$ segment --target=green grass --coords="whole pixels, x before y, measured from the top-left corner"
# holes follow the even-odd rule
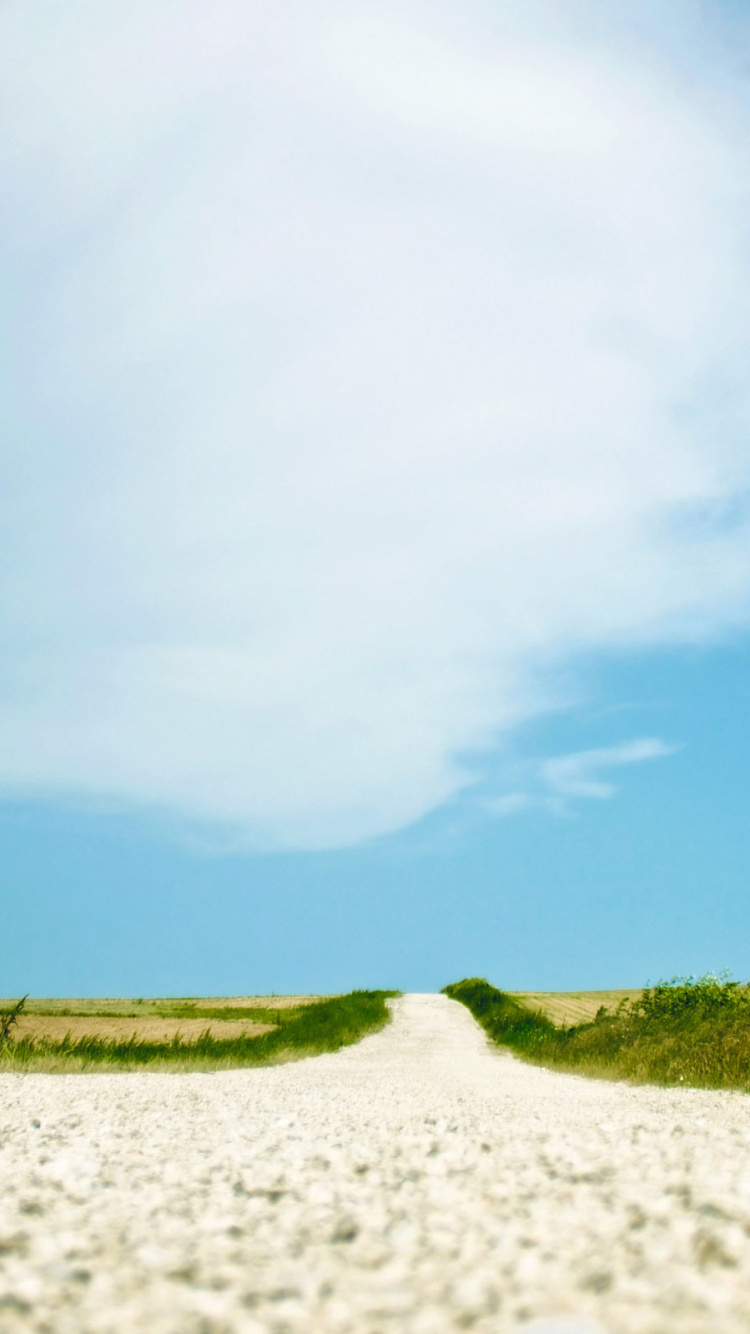
[[[750,989],[732,981],[709,976],[697,979],[678,978],[646,988],[638,1000],[624,1001],[612,1015],[602,1009],[593,1020],[570,1027],[557,1026],[543,1013],[490,985],[485,979],[468,979],[444,988],[444,993],[466,1005],[495,1043],[511,1048],[521,1057],[540,1064],[594,1076],[625,1079],[642,1083],[750,1090]]]
[[[282,1021],[274,1030],[261,1035],[214,1038],[207,1031],[194,1041],[149,1042],[136,1039],[121,1040],[96,1037],[66,1038],[60,1041],[42,1038],[7,1039],[0,1047],[0,1070],[79,1070],[95,1068],[124,1069],[144,1066],[177,1069],[209,1069],[264,1065],[337,1050],[384,1026],[390,1020],[386,999],[399,993],[391,991],[358,991],[280,1011],[268,1009],[273,1022]],[[239,1018],[265,1018],[267,1011],[189,1006],[172,1006],[169,1017]]]

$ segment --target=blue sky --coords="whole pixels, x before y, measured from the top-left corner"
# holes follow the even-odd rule
[[[3,330],[0,768],[5,992],[117,994],[324,990],[369,983],[431,989],[469,971],[518,988],[626,985],[675,972],[727,967],[745,976],[748,631],[750,603],[748,344],[750,340],[749,25],[742,9],[724,4],[540,4],[311,2],[286,12],[261,0],[104,7],[84,0],[70,6],[7,4],[0,14],[0,64],[7,93],[0,170],[9,204],[0,231]]]

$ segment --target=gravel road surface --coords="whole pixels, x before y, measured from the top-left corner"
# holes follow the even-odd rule
[[[336,1055],[261,1070],[198,1074],[0,1075],[0,1331],[190,1334],[437,1334],[457,1330],[494,1334],[521,1329],[536,1334],[723,1334],[750,1331],[750,1099],[738,1094],[628,1087],[543,1071],[490,1048],[467,1010],[442,996],[412,996],[397,1001],[389,1028]]]

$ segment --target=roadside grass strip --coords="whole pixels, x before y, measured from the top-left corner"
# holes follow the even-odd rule
[[[71,1071],[92,1068],[124,1069],[145,1066],[176,1069],[210,1069],[265,1065],[338,1050],[383,1027],[391,1017],[385,1000],[399,993],[392,991],[357,991],[290,1008],[256,1008],[249,1013],[275,1025],[263,1034],[214,1037],[208,1026],[195,1040],[186,1041],[178,1032],[170,1042],[141,1040],[137,1035],[112,1039],[93,1034],[76,1037],[68,1034],[60,1040],[29,1036],[14,1038],[11,1025],[0,1045],[0,1070],[25,1070]],[[239,1022],[248,1019],[248,1009],[165,1002],[161,1011],[164,1016],[224,1020],[232,1016]]]
[[[494,1043],[507,1047],[523,1058],[536,1063],[601,1078],[627,1079],[633,1082],[750,1091],[750,991],[747,985],[711,975],[698,978],[675,978],[645,988],[637,1000],[624,999],[613,1012],[601,1007],[594,1019],[568,1027],[557,1025],[546,1015],[479,978],[467,979],[443,988],[446,995],[466,1005]]]

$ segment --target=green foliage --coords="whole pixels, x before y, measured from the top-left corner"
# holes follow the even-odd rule
[[[272,1012],[285,1015],[281,1026],[263,1035],[214,1038],[207,1029],[196,1041],[184,1041],[178,1036],[168,1043],[143,1041],[138,1039],[114,1040],[91,1036],[72,1039],[69,1034],[61,1041],[27,1038],[7,1043],[0,1054],[0,1066],[6,1068],[84,1068],[94,1066],[135,1067],[148,1065],[213,1068],[263,1065],[297,1057],[335,1051],[384,1026],[390,1018],[385,999],[398,994],[391,991],[355,991],[346,995],[304,1005],[292,1010]],[[207,1017],[225,1018],[236,1014],[232,1010],[208,1010]],[[248,1009],[237,1011],[236,1017],[247,1020]],[[187,1013],[194,1017],[196,1009],[187,1006]]]
[[[19,1000],[6,1011],[0,1013],[0,1048],[5,1046],[11,1039],[12,1034],[11,1031],[17,1021],[19,1016],[24,1009],[28,996],[26,995]]]
[[[709,975],[699,978],[676,978],[646,988],[638,1001],[623,1003],[613,1015],[601,1008],[593,1021],[565,1029],[554,1026],[549,1019],[495,988],[483,979],[470,979],[445,987],[445,994],[466,1004],[493,1040],[536,1062],[592,1075],[663,1084],[686,1084],[699,1087],[750,1089],[750,993],[747,987],[724,977]]]
[[[750,994],[747,987],[728,979],[726,975],[717,976],[709,974],[700,978],[678,977],[645,989],[640,1000],[631,1005],[632,1014],[645,1024],[680,1023],[692,1023],[697,1019],[723,1020],[744,1017],[750,1021]]]

